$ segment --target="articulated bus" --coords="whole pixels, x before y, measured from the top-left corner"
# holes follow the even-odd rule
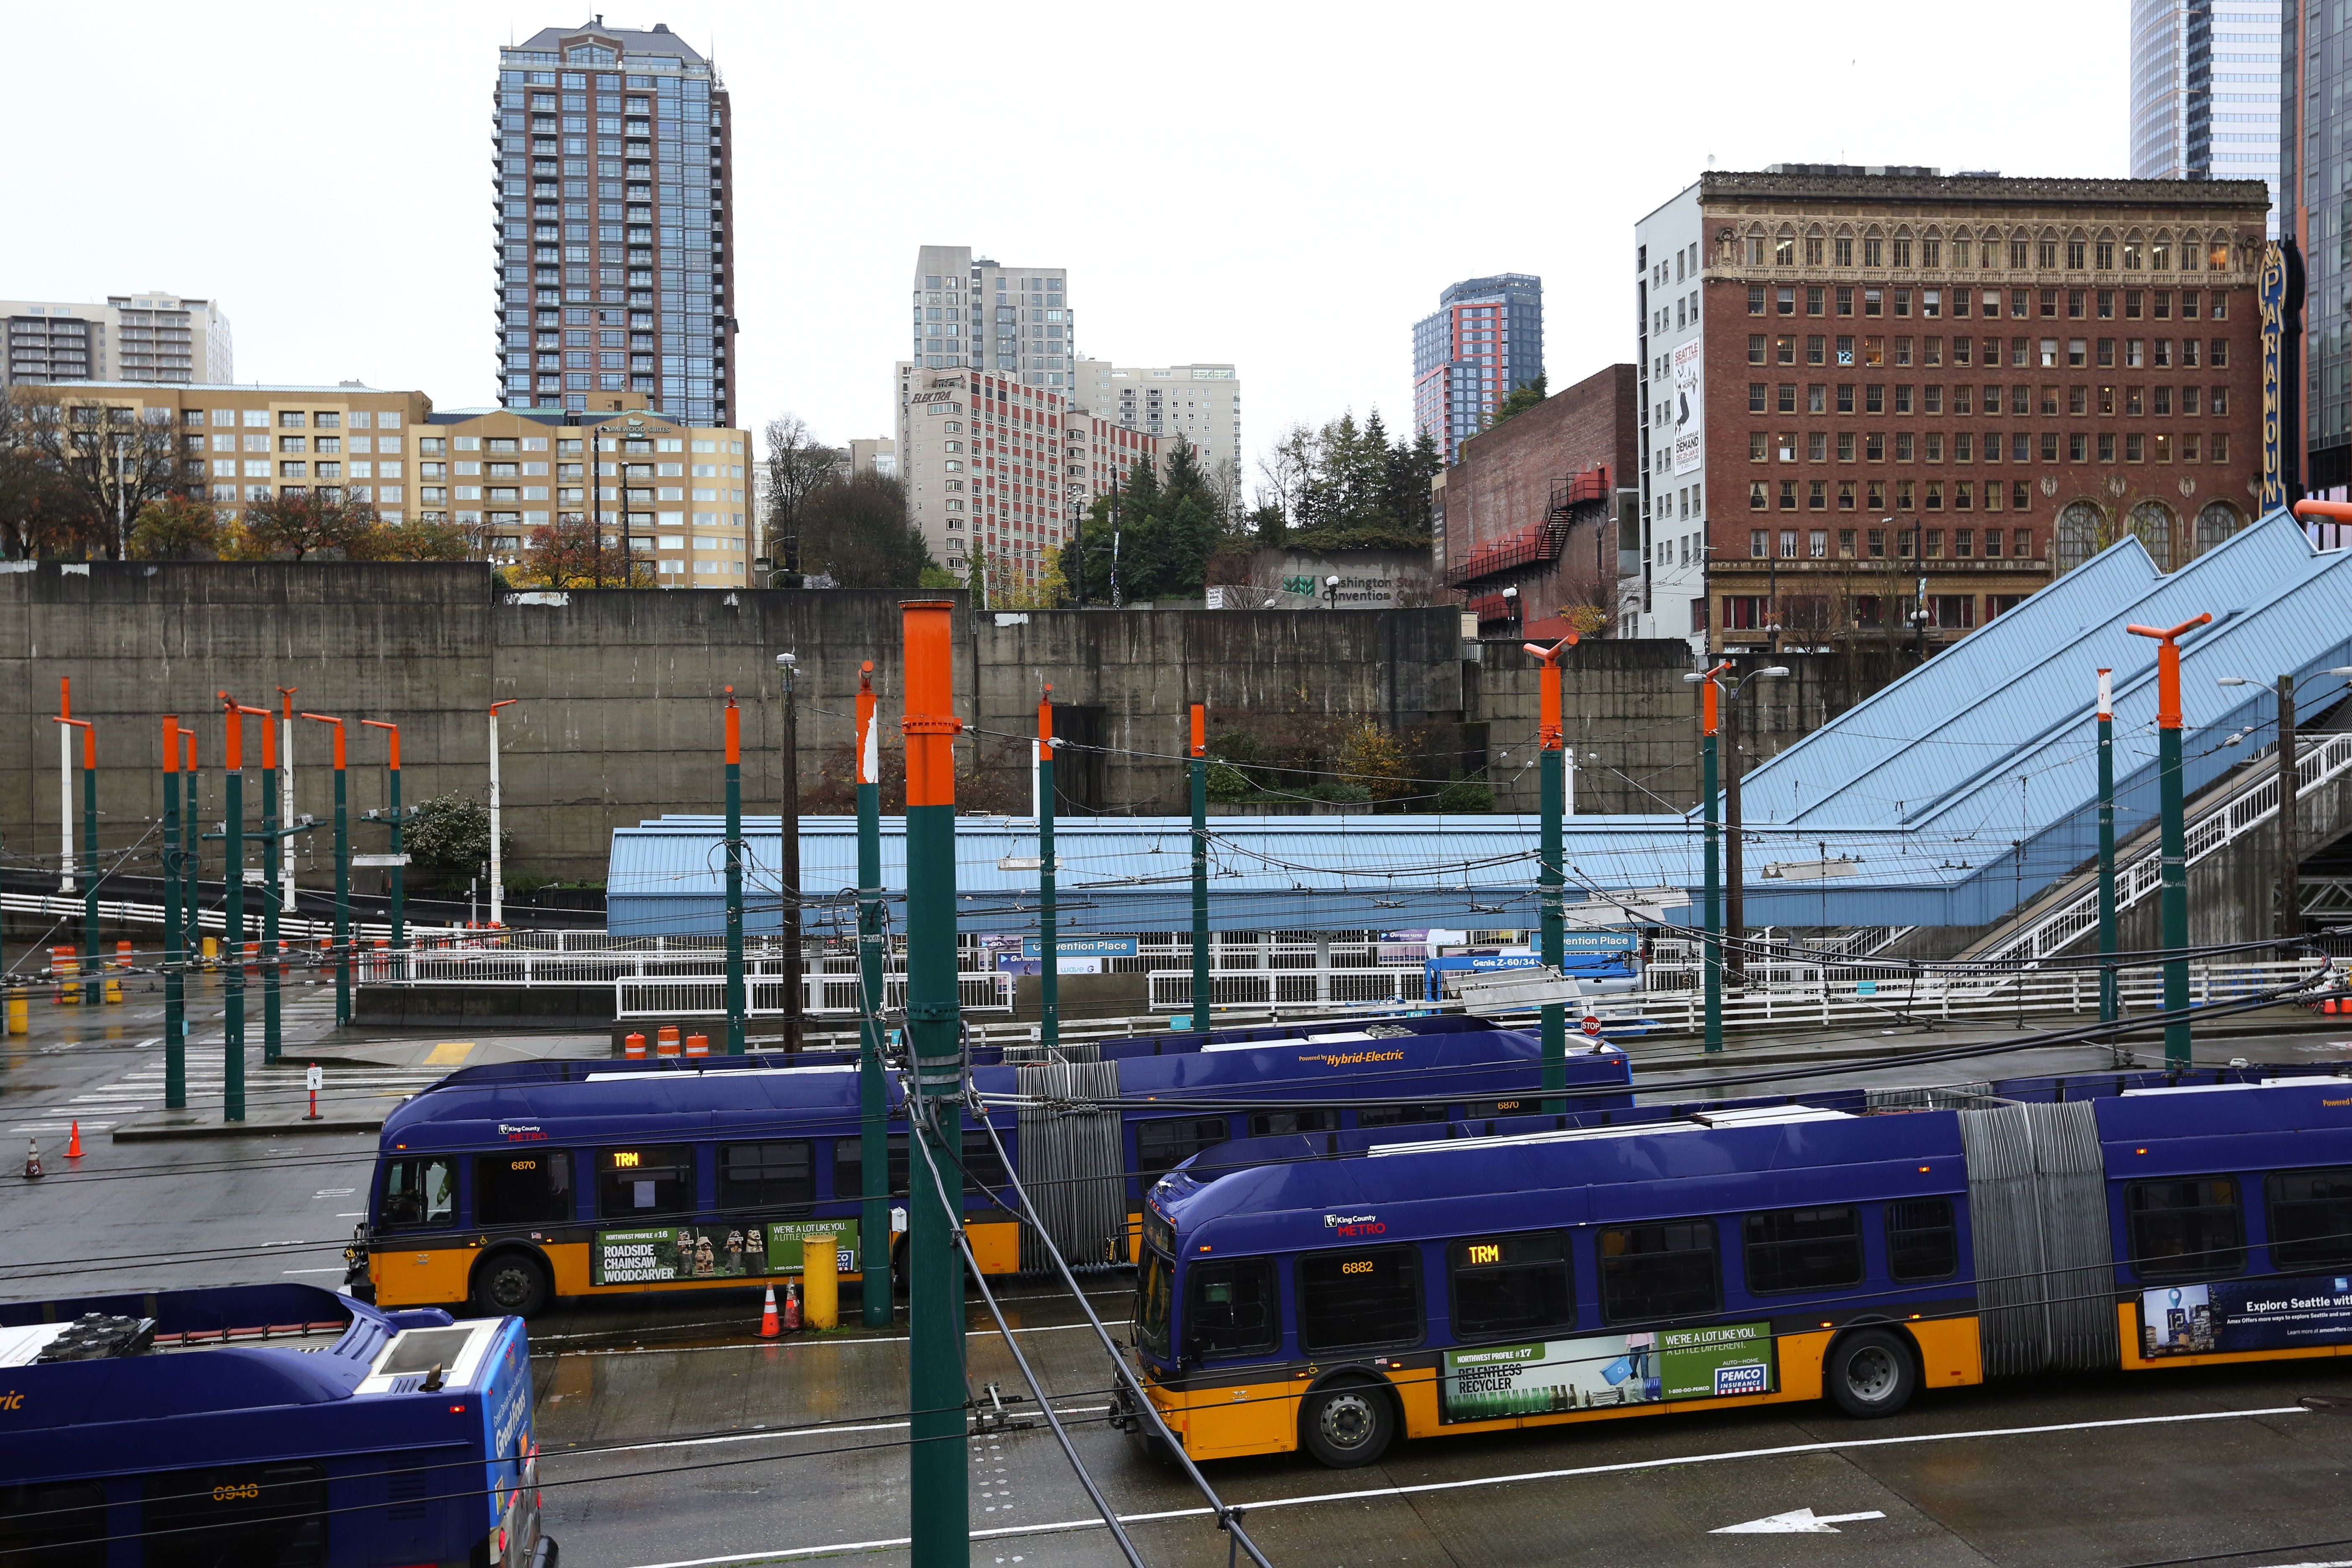
[[[1178,1167],[1150,1193],[1133,1345],[1150,1402],[1194,1459],[1299,1450],[1340,1468],[1371,1462],[1392,1440],[1826,1398],[1854,1417],[1892,1415],[1918,1391],[2061,1370],[2152,1370],[2352,1353],[2352,1077],[2257,1069],[2018,1080],[1954,1091],[1886,1090],[1526,1117],[1316,1141],[1273,1137],[1233,1142]],[[1156,1447],[1141,1411],[1122,1398],[1113,1420]]]
[[[395,1110],[383,1126],[368,1218],[354,1247],[350,1288],[388,1306],[470,1301],[477,1310],[529,1316],[551,1298],[760,1285],[800,1271],[804,1244],[829,1239],[845,1278],[862,1279],[868,1245],[896,1262],[892,1238],[860,1237],[862,1157],[856,1063],[791,1065],[778,1056],[676,1062],[499,1063],[459,1071]],[[1338,1132],[1535,1109],[1528,1095],[1540,1087],[1540,1045],[1534,1036],[1457,1015],[1107,1040],[1098,1059],[974,1067],[982,1094],[1129,1101],[1111,1115],[997,1109],[990,1119],[1019,1172],[1053,1173],[1034,1194],[1055,1243],[1075,1266],[1131,1262],[1139,1243],[1143,1188],[1184,1159],[1234,1136]],[[1045,1268],[1042,1241],[997,1202],[1005,1176],[988,1131],[973,1124],[964,1131],[967,1230],[983,1271],[1003,1274]],[[1621,1108],[1631,1103],[1627,1058],[1612,1045],[1578,1043],[1568,1058],[1568,1084]],[[909,1188],[905,1124],[894,1083],[887,1184],[901,1201]],[[1420,1101],[1335,1110],[1349,1097]]]
[[[557,1543],[541,1533],[531,1383],[523,1325],[513,1318],[458,1322],[437,1310],[387,1313],[317,1287],[278,1283],[0,1305],[0,1563],[49,1568],[556,1568]]]

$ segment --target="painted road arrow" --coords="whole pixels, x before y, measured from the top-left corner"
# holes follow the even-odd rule
[[[1884,1511],[1874,1510],[1823,1516],[1817,1515],[1810,1507],[1714,1530],[1709,1533],[1839,1533],[1836,1524],[1885,1518]]]

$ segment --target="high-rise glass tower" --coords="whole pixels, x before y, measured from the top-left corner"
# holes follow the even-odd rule
[[[2280,163],[2280,0],[2132,0],[2130,170],[2134,178],[2265,179],[2273,190],[2272,232],[2275,235]]]
[[[494,109],[502,404],[514,408],[611,409],[615,393],[638,392],[664,413],[691,426],[738,424],[732,358],[731,131],[728,95],[716,68],[659,23],[646,31],[604,26],[600,16],[583,28],[550,28],[502,51]]]
[[[1532,275],[1507,274],[1459,281],[1442,290],[1438,310],[1416,322],[1413,331],[1415,428],[1433,435],[1448,464],[1455,460],[1460,443],[1484,427],[1487,416],[1508,394],[1544,373],[1541,279]]]

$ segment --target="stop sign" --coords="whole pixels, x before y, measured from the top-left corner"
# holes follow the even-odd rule
[[[1601,1021],[1595,1015],[1587,1014],[1581,1020],[1580,1028],[1587,1037],[1597,1037],[1601,1034]]]

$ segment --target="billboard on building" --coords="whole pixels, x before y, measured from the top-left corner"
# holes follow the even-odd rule
[[[1701,377],[1702,341],[1696,338],[1675,347],[1672,356],[1674,403],[1673,444],[1673,470],[1677,476],[1700,469],[1703,460],[1701,428],[1702,418]]]

